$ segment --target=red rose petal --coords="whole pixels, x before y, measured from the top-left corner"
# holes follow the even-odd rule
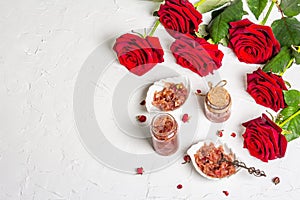
[[[182,117],[182,121],[185,123],[189,121],[189,115],[188,114],[184,114]]]
[[[223,135],[223,130],[219,130],[217,133],[218,137],[222,137]]]
[[[147,101],[143,100],[140,102],[140,106],[141,104],[142,106],[146,104],[146,102]]]
[[[227,191],[223,191],[223,192],[227,197],[229,194],[229,192]]]
[[[236,133],[232,132],[231,135],[232,137],[236,137]]]
[[[139,115],[136,117],[138,121],[143,123],[144,122],[148,119],[147,118],[145,115]]]
[[[190,163],[191,159],[189,155],[185,155],[183,159],[184,159],[184,162],[182,164]]]
[[[182,189],[183,185],[182,187],[182,184],[178,184],[177,187],[177,189]]]
[[[142,175],[144,171],[143,168],[144,167],[141,167],[137,168],[136,172],[137,170],[137,174],[138,174]]]

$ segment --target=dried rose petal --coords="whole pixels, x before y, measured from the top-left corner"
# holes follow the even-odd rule
[[[144,167],[140,167],[136,169],[137,173],[138,174],[142,175],[144,171],[143,168]]]
[[[145,115],[139,115],[137,116],[136,117],[139,122],[145,122],[147,119]]]
[[[189,121],[189,117],[190,118],[188,114],[184,114],[182,117],[182,121],[185,123]]]
[[[184,162],[182,164],[190,163],[191,159],[189,155],[185,155],[184,158]]]
[[[223,136],[223,130],[219,130],[217,133],[218,136],[221,137]]]
[[[146,102],[147,101],[143,100],[140,102],[140,106],[141,104],[142,106],[146,104]]]
[[[182,184],[178,184],[177,187],[177,189],[182,189],[183,185],[182,187]]]
[[[232,137],[236,137],[236,133],[232,132],[231,135]]]
[[[276,185],[280,183],[280,178],[278,177],[274,177],[272,180],[272,182]]]
[[[227,191],[223,191],[223,192],[227,197],[229,194],[229,192]]]

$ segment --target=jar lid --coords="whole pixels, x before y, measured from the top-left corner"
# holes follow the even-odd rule
[[[217,109],[221,109],[229,105],[231,100],[230,97],[230,95],[225,88],[219,86],[211,89],[207,94],[207,99],[211,105],[215,107]]]

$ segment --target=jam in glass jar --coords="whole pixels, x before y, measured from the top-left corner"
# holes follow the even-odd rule
[[[178,134],[177,133],[178,125],[174,117],[171,115],[167,113],[159,113],[154,116],[152,120],[150,130],[151,128],[151,133],[154,150],[159,154],[165,156],[170,155],[174,153],[178,150],[179,144]]]
[[[214,87],[212,87],[211,83],[209,83],[210,87],[210,91],[206,94],[205,99],[204,107],[205,109],[205,114],[208,119],[213,122],[220,123],[225,121],[230,117],[231,113],[231,104],[232,104],[230,95],[228,92],[223,86],[225,86],[227,82],[226,80],[222,80]]]

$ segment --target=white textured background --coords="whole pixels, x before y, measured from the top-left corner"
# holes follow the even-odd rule
[[[0,0],[0,200],[54,200],[139,199],[279,199],[297,199],[300,195],[300,163],[299,159],[300,147],[300,139],[289,143],[287,154],[285,158],[267,163],[263,163],[249,156],[246,150],[242,149],[240,135],[232,142],[230,136],[223,138],[238,147],[240,154],[245,161],[268,172],[268,178],[256,178],[243,171],[230,179],[217,182],[208,181],[201,177],[188,165],[181,165],[181,159],[172,166],[156,173],[139,176],[119,173],[99,164],[83,147],[79,140],[74,121],[72,106],[73,91],[78,71],[85,60],[94,49],[111,35],[137,28],[152,26],[154,19],[151,14],[159,5],[150,1],[128,0],[25,0]],[[300,89],[299,76],[299,65],[289,70],[285,76],[295,88]],[[228,79],[235,74],[228,68],[223,67],[220,71]],[[280,184],[275,186],[271,180],[274,176],[278,176],[282,179]],[[257,115],[243,116],[245,110],[235,110],[241,113],[241,120],[250,118]],[[252,66],[246,66],[241,73],[254,71]],[[228,190],[230,194],[227,198],[221,190]],[[182,183],[183,189],[179,190],[175,187]],[[224,65],[231,65],[232,62],[224,60]],[[228,86],[234,90],[234,84]]]

